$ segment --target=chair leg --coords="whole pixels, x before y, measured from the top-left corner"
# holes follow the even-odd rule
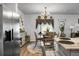
[[[36,40],[34,48],[37,46],[37,42],[39,41]]]
[[[42,50],[42,55],[45,56],[46,56],[45,49],[46,48],[41,46]]]
[[[45,42],[43,41],[44,46],[45,46]]]

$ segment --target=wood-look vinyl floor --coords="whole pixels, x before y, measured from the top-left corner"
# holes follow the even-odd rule
[[[42,54],[39,50],[39,54],[37,51],[37,53],[30,53],[27,48],[27,46],[30,44],[26,44],[21,48],[20,55],[21,56],[42,56]],[[49,49],[45,49],[46,56],[55,56],[54,50],[50,48]],[[32,51],[34,52],[34,50]],[[30,50],[30,49],[29,48],[29,50]]]
[[[29,50],[28,52],[27,47],[25,44],[21,49],[20,54],[20,56],[25,56],[29,54]]]
[[[42,48],[41,50],[41,51],[40,51],[36,49],[33,50],[29,48],[28,50],[27,47],[27,46],[31,44],[30,42],[29,44],[25,44],[21,49],[20,54],[20,56],[42,56]]]

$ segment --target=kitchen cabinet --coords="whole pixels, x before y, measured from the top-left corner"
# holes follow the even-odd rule
[[[4,56],[19,56],[20,54],[20,47],[18,41],[9,41],[11,42],[7,41],[5,42],[4,43]]]
[[[16,14],[18,13],[13,10],[12,9],[13,8],[14,9],[13,7],[16,7],[14,6],[12,6],[12,8],[11,8],[10,9],[8,4],[7,7],[4,3],[3,5],[3,32],[2,30],[3,34],[3,51],[5,56],[14,56],[15,55],[16,56],[20,54],[20,44],[19,46],[20,41],[19,28],[19,16],[16,16],[20,14]],[[11,4],[14,5],[16,4]]]
[[[1,3],[0,6],[0,56],[4,55],[3,54],[3,22],[2,15],[2,11],[3,9]]]

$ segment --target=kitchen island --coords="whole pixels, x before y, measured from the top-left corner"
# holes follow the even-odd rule
[[[70,40],[63,39],[57,38],[55,38],[54,42],[55,40],[55,52],[60,55],[63,56],[79,56],[79,38],[70,38]],[[63,41],[64,41],[64,42],[63,43]],[[69,43],[68,44],[68,42],[69,42]]]

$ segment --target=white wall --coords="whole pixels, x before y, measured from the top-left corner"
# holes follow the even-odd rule
[[[59,29],[58,25],[59,27],[59,24],[58,19],[63,20],[61,19],[66,19],[65,24],[65,31],[64,31],[68,38],[69,36],[70,38],[70,31],[71,33],[70,26],[73,25],[78,24],[78,21],[79,15],[53,15],[55,22],[55,28],[54,29],[57,33]],[[74,29],[75,31],[75,28]]]
[[[34,35],[35,27],[35,23],[36,17],[39,15],[33,15],[35,14],[31,15],[25,15],[24,18],[24,23],[25,31],[26,31],[29,36],[30,34],[30,39],[33,40],[34,40]]]
[[[61,15],[57,14],[59,15],[52,15],[52,16],[54,19],[54,28],[55,26],[54,31],[58,33],[59,29],[59,23],[58,18],[59,20],[66,19],[65,26],[65,31],[64,31],[68,38],[69,36],[70,38],[70,28],[68,28],[72,25],[75,25],[77,23],[78,25],[78,21],[79,15]],[[25,29],[28,35],[29,34],[31,37],[31,41],[34,41],[35,39],[34,35],[35,27],[36,22],[35,21],[38,15],[39,14],[28,14],[30,15],[25,15],[24,18],[24,23]],[[75,30],[76,30],[76,29],[75,28]]]

